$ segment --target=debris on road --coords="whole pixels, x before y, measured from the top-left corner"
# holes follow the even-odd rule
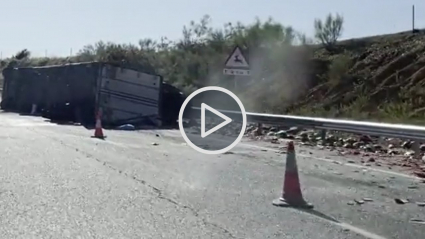
[[[358,199],[354,200],[357,204],[361,205],[364,204],[365,201],[361,200],[356,200]]]
[[[152,146],[155,146],[160,145],[158,143],[154,142],[150,144],[154,145]]]
[[[276,144],[280,144],[280,143],[277,138],[273,138],[271,141],[271,143]]]
[[[410,222],[415,223],[421,224],[425,224],[425,221],[421,219],[411,219]]]
[[[407,199],[401,199],[395,198],[397,199],[394,199],[397,204],[405,204],[409,202]]]
[[[131,124],[125,124],[120,126],[116,129],[123,130],[130,130],[128,131],[132,130],[135,130],[135,126]]]
[[[263,125],[263,132],[262,136],[253,136],[252,131],[257,128],[253,125],[247,128],[247,135],[251,135],[253,139],[274,143],[282,139],[294,139],[300,142],[301,145],[316,147],[321,150],[327,149],[331,151],[337,150],[338,154],[343,156],[350,155],[368,157],[361,162],[364,163],[370,163],[365,166],[374,166],[392,169],[396,166],[402,168],[407,169],[418,177],[425,178],[425,144],[420,142],[421,157],[424,156],[424,159],[414,159],[414,154],[413,150],[414,141],[410,140],[403,141],[399,139],[392,138],[376,137],[365,135],[353,135],[348,133],[333,131],[328,133],[323,140],[321,130],[311,130],[294,127],[270,126]],[[350,160],[349,163],[355,163],[355,160]]]
[[[411,185],[407,187],[410,189],[416,189],[419,187],[416,185]]]
[[[418,172],[414,172],[415,175],[421,178],[425,178],[425,172],[420,172],[416,171]]]

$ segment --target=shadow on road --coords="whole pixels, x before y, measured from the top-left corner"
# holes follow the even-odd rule
[[[178,126],[161,126],[161,127],[150,125],[136,125],[135,124],[134,129],[122,129],[118,128],[121,126],[117,125],[110,126],[106,125],[102,125],[103,130],[104,129],[111,130],[123,131],[148,130],[173,130],[178,129]],[[95,129],[95,124],[83,124],[70,121],[63,121],[46,119],[43,121],[48,122],[54,124],[60,125],[77,126],[81,126],[88,130],[92,130]]]
[[[94,126],[96,125],[92,124],[84,124],[78,123],[71,121],[67,121],[55,120],[47,119],[43,118],[45,119],[44,122],[48,122],[54,124],[60,125],[75,126],[82,126],[87,129],[90,130],[95,128]]]
[[[339,221],[334,218],[327,215],[316,210],[312,209],[293,208],[293,209],[304,212],[317,217],[330,221],[336,223],[340,223]]]
[[[95,122],[83,123],[77,122],[70,120],[66,120],[50,119],[39,114],[35,114],[25,113],[20,112],[11,110],[0,110],[0,113],[6,114],[10,113],[14,114],[18,114],[20,116],[24,116],[41,118],[42,121],[48,123],[59,125],[72,126],[76,126],[83,127],[88,130],[95,130]],[[127,123],[118,124],[112,125],[108,125],[102,124],[103,129],[111,130],[124,131],[157,130],[175,130],[180,128],[177,124],[160,126],[159,127],[150,122],[140,122],[139,124],[129,123],[131,125],[132,125],[131,129],[121,128],[119,127],[127,124]]]

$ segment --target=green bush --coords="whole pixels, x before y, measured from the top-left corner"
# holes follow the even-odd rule
[[[335,86],[341,84],[343,80],[347,78],[349,76],[348,73],[352,65],[352,61],[350,57],[345,55],[339,55],[333,59],[330,65],[328,70],[327,77],[328,81],[331,86]]]

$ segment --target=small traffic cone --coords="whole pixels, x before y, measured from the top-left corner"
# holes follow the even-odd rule
[[[283,192],[281,197],[273,201],[273,205],[283,207],[289,207],[306,208],[310,209],[314,207],[313,205],[305,201],[302,194],[299,179],[295,153],[294,144],[291,140],[287,147],[287,154],[285,174],[283,189]]]
[[[96,116],[96,122],[94,136],[91,137],[101,139],[103,139],[107,137],[103,134],[103,130],[101,124],[101,111],[99,110],[98,114]]]

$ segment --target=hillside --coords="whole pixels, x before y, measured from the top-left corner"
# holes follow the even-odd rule
[[[101,41],[85,47],[74,56],[66,58],[41,58],[31,57],[30,51],[24,50],[17,53],[15,57],[3,60],[0,66],[39,66],[71,62],[106,61],[118,63],[163,75],[166,81],[189,93],[197,88],[209,85],[217,85],[230,89],[240,96],[247,110],[261,112],[284,113],[301,115],[416,123],[421,124],[425,114],[424,90],[425,78],[425,31],[409,32],[340,41],[335,44],[331,49],[310,39],[289,26],[285,26],[270,19],[264,23],[259,20],[250,25],[234,24],[229,23],[221,29],[210,28],[211,19],[208,15],[197,22],[192,22],[183,28],[183,38],[173,42],[164,37],[159,41],[144,38],[137,44],[120,44]],[[238,79],[238,87],[234,88],[234,78],[222,74],[224,60],[235,45],[243,46],[249,52],[252,75],[250,79]]]
[[[414,34],[410,31],[395,34],[348,40],[338,43],[339,53],[331,54],[322,48],[314,50],[314,60],[322,62],[328,67],[324,76],[324,81],[317,83],[302,97],[295,103],[290,111],[295,114],[312,115],[393,121],[407,121],[418,123],[424,118],[425,104],[425,35],[422,30]]]

